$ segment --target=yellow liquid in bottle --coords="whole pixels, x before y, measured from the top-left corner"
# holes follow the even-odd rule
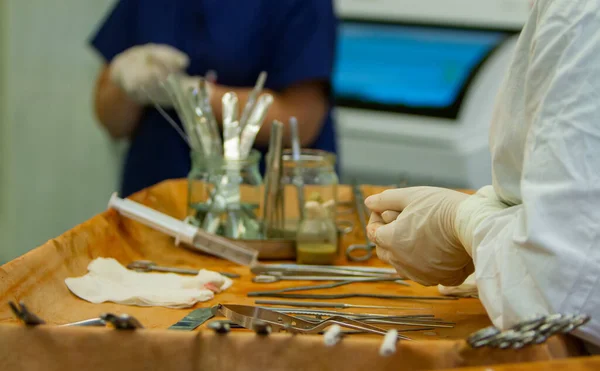
[[[316,243],[308,242],[304,243],[302,242],[298,242],[297,247],[297,263],[302,264],[307,264],[326,265],[334,263],[337,253],[337,247],[335,244],[320,242]]]

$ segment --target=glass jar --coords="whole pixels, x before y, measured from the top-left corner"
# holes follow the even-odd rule
[[[210,232],[237,239],[260,239],[260,224],[257,213],[262,197],[261,189],[263,181],[259,168],[261,153],[253,149],[247,159],[235,161],[227,160],[221,156],[207,157],[202,153],[191,152],[192,168],[188,175],[188,222],[205,229]],[[232,220],[235,225],[230,225]]]
[[[302,149],[299,161],[294,161],[290,150],[283,150],[283,173],[281,183],[284,188],[285,212],[286,216],[285,227],[285,239],[295,239],[297,229],[302,219],[302,211],[306,205],[301,205],[302,200],[306,201],[318,195],[322,203],[330,205],[335,210],[337,204],[337,187],[339,181],[335,169],[336,156],[332,153],[320,150]],[[336,213],[333,211],[327,215],[335,225]]]
[[[325,265],[334,264],[338,253],[338,231],[334,220],[330,215],[336,211],[331,203],[327,204],[316,201],[316,195],[314,200],[312,199],[305,203],[304,216],[297,229],[296,236],[296,259],[298,264]]]

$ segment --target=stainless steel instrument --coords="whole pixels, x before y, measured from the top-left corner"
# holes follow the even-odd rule
[[[238,329],[243,327],[229,320],[214,320],[207,324],[207,327],[213,330],[218,333],[222,334],[230,332],[231,329]],[[426,331],[435,330],[436,327],[410,327],[405,328],[397,329],[398,332],[409,332]],[[365,334],[365,331],[343,331],[339,334],[344,335]],[[302,319],[306,320],[310,322],[314,322],[315,321],[309,318],[299,317]],[[324,334],[323,330],[320,334]]]
[[[352,314],[341,312],[337,312],[310,310],[300,310],[280,308],[269,308],[270,309],[282,313],[306,316],[312,316],[321,319],[325,317],[337,316],[341,316],[367,323],[380,324],[390,326],[426,326],[430,329],[439,328],[452,328],[456,325],[454,322],[444,321],[433,317],[433,315],[426,316],[412,315],[405,315],[401,316],[368,314],[364,315],[356,314]]]
[[[295,275],[299,274],[322,275],[343,275],[366,276],[370,276],[374,277],[379,276],[388,276],[397,274],[396,270],[392,268],[364,267],[362,266],[333,266],[311,265],[287,264],[256,264],[251,267],[251,272],[255,274],[266,274]]]
[[[198,308],[187,314],[180,320],[176,323],[170,326],[169,329],[172,330],[191,331],[195,329],[200,326],[208,320],[214,317],[217,311],[217,307],[205,307],[203,308]]]
[[[269,151],[267,157],[267,163],[264,206],[263,213],[263,226],[264,230],[263,235],[268,238],[271,237],[279,237],[278,233],[283,231],[284,213],[283,206],[283,193],[281,189],[282,163],[282,152],[283,124],[278,121],[274,121],[271,126],[271,133]]]
[[[218,307],[221,314],[233,322],[246,328],[254,328],[256,322],[267,324],[272,332],[286,331],[291,333],[306,334],[312,334],[319,333],[326,328],[332,325],[336,324],[342,327],[375,334],[384,335],[388,332],[381,328],[343,317],[334,316],[321,321],[317,323],[307,321],[297,317],[289,316],[285,314],[276,312],[265,308],[241,305],[226,305],[220,304]],[[398,339],[411,340],[407,337],[399,334]]]
[[[429,330],[440,328],[453,328],[456,326],[452,323],[445,323],[430,321],[398,320],[400,319],[379,320],[367,318],[367,319],[348,316],[342,315],[342,317],[351,319],[359,321],[366,324],[372,324],[388,326],[392,326],[395,328],[399,326],[414,327],[425,327]],[[301,318],[307,321],[312,322],[318,322],[322,320],[323,316],[320,316],[317,318],[306,316],[296,316],[297,318]]]
[[[305,286],[299,286],[279,289],[267,291],[262,291],[250,292],[247,294],[249,297],[264,296],[268,296],[275,293],[282,293],[298,291],[305,291],[334,288],[354,283],[362,283],[385,282],[403,282],[394,277],[389,278],[370,278],[358,279],[344,280],[344,281],[326,284]]]
[[[423,321],[403,320],[391,318],[392,319],[373,319],[369,318],[361,320],[365,323],[376,324],[380,325],[403,326],[426,326],[430,328],[454,328],[456,324],[452,323],[433,321]]]
[[[240,146],[239,150],[241,159],[244,159],[248,157],[250,153],[258,132],[263,125],[267,115],[268,111],[274,100],[273,96],[269,94],[262,94],[258,100],[246,123],[243,126],[240,118]]]
[[[206,118],[210,135],[212,142],[212,149],[213,153],[222,153],[223,149],[218,125],[215,117],[212,111],[212,109],[205,79],[201,78],[198,84],[198,92],[196,104],[196,109],[202,109],[202,115]]]
[[[264,296],[267,297],[278,298],[301,299],[333,300],[334,299],[361,298],[374,298],[379,299],[402,300],[433,300],[437,301],[458,300],[456,297],[434,296],[422,296],[400,295],[379,294],[371,293],[353,293],[331,294],[301,294],[279,293],[272,293]]]
[[[192,275],[197,275],[200,270],[192,269],[160,266],[155,263],[151,261],[145,260],[139,260],[128,264],[126,268],[140,272],[149,272],[153,271],[160,272],[164,272],[181,274]],[[238,274],[231,273],[225,272],[217,272],[220,274],[229,278],[238,278],[241,276]]]
[[[336,311],[317,309],[301,309],[277,307],[268,307],[268,309],[283,313],[290,314],[314,316],[318,318],[339,315],[361,320],[370,319],[383,319],[381,318],[390,319],[415,320],[425,320],[438,321],[433,314],[390,315],[386,315],[370,313],[357,313]],[[424,308],[415,308],[419,310]]]
[[[369,239],[367,231],[367,225],[364,206],[364,197],[358,184],[353,184],[353,192],[355,203],[355,207],[364,236],[365,240],[365,244],[354,244],[349,246],[346,251],[346,256],[348,260],[358,262],[366,261],[370,259],[376,246]],[[358,255],[354,252],[361,252]]]
[[[203,104],[201,94],[198,89],[190,87],[185,93],[186,103],[181,109],[185,110],[189,110],[189,114],[192,120],[191,126],[193,131],[194,131],[202,144],[204,150],[205,156],[209,156],[217,154],[222,150],[220,147],[216,150],[217,142],[220,142],[220,137],[214,138],[210,130],[210,125]]]
[[[190,103],[190,100],[186,98],[187,92],[183,91],[181,84],[181,77],[177,74],[171,73],[167,78],[163,85],[163,86],[171,98],[175,109],[181,121],[185,131],[186,132],[191,146],[194,151],[200,152],[206,155],[210,155],[210,148],[205,148],[195,123],[195,113]]]
[[[215,234],[220,224],[221,216],[225,212],[225,236],[234,239],[256,239],[260,237],[260,229],[253,213],[249,213],[242,207],[241,202],[240,186],[242,182],[241,167],[242,161],[246,160],[250,154],[257,134],[264,122],[269,108],[273,102],[273,97],[266,93],[259,98],[250,115],[244,128],[241,128],[241,124],[237,119],[238,98],[232,93],[227,93],[222,97],[223,109],[224,145],[225,173],[221,178],[215,193],[211,199],[211,206],[203,221],[203,230]]]
[[[353,308],[376,309],[386,309],[409,310],[422,310],[426,308],[403,307],[393,306],[365,305],[343,303],[327,302],[291,301],[265,300],[256,300],[254,304],[263,305],[270,305],[287,306],[312,308],[331,308],[344,309]]]
[[[240,153],[240,127],[238,117],[238,106],[239,102],[236,94],[232,92],[227,92],[222,98],[223,131],[224,143],[224,154],[226,159],[231,160],[238,160],[241,158]]]
[[[85,320],[59,325],[59,327],[81,327],[94,326],[98,326],[102,327],[106,326],[106,321],[100,318],[93,318],[91,319]]]
[[[243,131],[246,125],[252,111],[253,111],[256,100],[262,91],[267,78],[267,73],[263,70],[259,75],[255,85],[253,89],[249,95],[248,99],[242,113],[240,120],[240,126]]]
[[[305,219],[304,218],[304,209],[305,205],[304,188],[302,176],[300,168],[300,162],[301,152],[300,139],[298,129],[298,122],[296,117],[291,117],[289,121],[291,135],[292,157],[293,161],[296,163],[294,171],[293,182],[296,189],[299,215],[301,220]]]
[[[218,227],[220,223],[222,213],[226,212],[225,235],[230,238],[239,239],[243,229],[241,222],[241,205],[240,192],[241,174],[238,162],[242,159],[240,153],[240,133],[239,122],[237,118],[238,101],[237,96],[233,93],[227,93],[222,97],[223,113],[224,155],[226,172],[222,177],[219,185],[210,201],[211,207],[204,220],[203,227],[208,233],[216,233]]]
[[[434,330],[440,328],[451,328],[455,326],[455,322],[449,322],[438,319],[429,314],[421,315],[392,315],[370,314],[360,314],[321,310],[301,309],[279,308],[264,308],[281,314],[294,315],[296,319],[300,319],[314,324],[318,324],[329,317],[342,317],[346,319],[362,322],[364,324],[381,324],[387,326],[391,326],[399,332],[410,332]],[[234,328],[244,328],[237,323],[230,320],[216,320],[208,324],[208,327],[219,333],[227,333]],[[358,330],[344,332],[344,334],[362,334],[366,332]]]
[[[540,316],[520,323],[505,331],[501,331],[497,328],[493,326],[485,328],[476,332],[467,338],[467,343],[474,348],[487,347],[503,349],[520,349],[527,346],[543,343],[552,336],[558,334],[566,334],[587,323],[591,318],[587,315],[582,314],[576,315],[552,314],[545,316]]]
[[[135,317],[125,314],[118,315],[110,313],[104,313],[99,318],[95,318],[57,326],[60,327],[83,326],[105,326],[106,324],[110,324],[115,328],[120,330],[129,329],[144,328]],[[16,304],[9,300],[9,305],[15,316],[28,326],[34,326],[46,324],[46,322],[29,310],[23,302]]]
[[[173,119],[160,105],[157,101],[153,100],[150,94],[143,88],[142,89],[144,92],[151,101],[154,107],[159,113],[173,128],[186,143],[190,148],[192,147],[186,134]]]
[[[346,277],[369,278],[369,277],[376,278],[378,277],[383,278],[390,277],[390,275],[385,275],[373,273],[365,272],[346,271],[336,270],[330,270],[322,269],[324,270],[314,271],[302,270],[282,272],[276,271],[272,272],[267,270],[263,275],[267,275],[280,277],[301,276],[342,276]],[[399,276],[398,279],[402,279]]]
[[[384,278],[386,277],[373,277],[351,276],[310,276],[306,275],[292,276],[266,275],[258,275],[251,280],[256,283],[273,283],[283,281],[332,281],[373,282],[369,280],[374,278],[375,282],[386,281],[392,281],[402,285],[411,286],[397,277]]]

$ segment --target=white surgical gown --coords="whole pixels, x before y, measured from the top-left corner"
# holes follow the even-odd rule
[[[576,336],[600,346],[600,0],[537,0],[519,40],[514,58],[498,98],[490,134],[490,142],[493,164],[493,187],[497,197],[507,206],[503,210],[491,212],[471,232],[472,250],[480,298],[495,325],[505,328],[536,314],[559,313],[585,313],[592,316],[591,323],[577,331]]]

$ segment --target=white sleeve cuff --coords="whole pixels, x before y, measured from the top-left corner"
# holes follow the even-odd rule
[[[489,216],[508,207],[508,206],[499,200],[492,186],[485,186],[475,194],[471,196],[461,203],[457,210],[455,222],[455,232],[468,254],[472,257],[473,238],[475,230],[480,223]]]

